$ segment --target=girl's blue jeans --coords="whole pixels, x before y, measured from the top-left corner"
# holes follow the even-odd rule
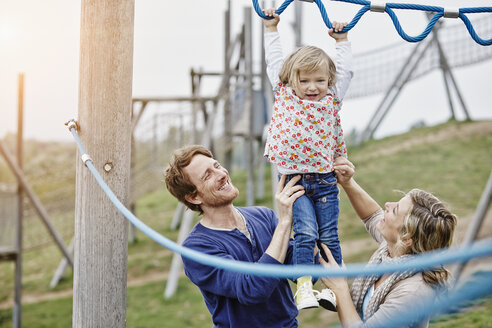
[[[302,185],[305,189],[305,194],[300,197],[294,202],[293,207],[294,248],[293,257],[293,264],[314,264],[314,250],[317,242],[327,245],[339,266],[342,261],[341,249],[338,234],[338,227],[339,205],[338,197],[339,191],[336,178],[334,172],[324,174],[312,173],[300,174],[302,177],[298,184]],[[287,175],[286,183],[287,182],[298,174]]]

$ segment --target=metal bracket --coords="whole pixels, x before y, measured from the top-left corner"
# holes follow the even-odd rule
[[[72,119],[66,122],[65,123],[65,124],[70,132],[71,128],[75,128],[77,132],[79,130],[79,126],[76,120]]]
[[[386,5],[386,1],[374,0],[370,2],[370,11],[377,12],[385,12]]]
[[[84,164],[87,166],[86,162],[90,160],[91,161],[92,161],[91,157],[89,155],[85,153],[86,154],[82,154],[81,158]]]
[[[459,8],[452,7],[450,8],[444,8],[444,12],[443,17],[448,18],[458,18],[459,16]]]

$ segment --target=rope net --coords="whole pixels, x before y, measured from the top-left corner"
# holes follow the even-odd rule
[[[353,59],[355,73],[346,96],[347,99],[368,96],[388,90],[400,71],[402,67],[415,50],[415,44],[399,43],[387,47],[363,53],[355,54]],[[471,65],[492,59],[492,47],[482,47],[475,43],[467,34],[462,25],[458,24],[438,28],[438,38],[450,68],[457,68]],[[410,80],[415,80],[441,67],[438,45],[433,41],[411,75]],[[485,35],[492,35],[492,19],[488,17],[482,17],[474,21],[474,26]]]

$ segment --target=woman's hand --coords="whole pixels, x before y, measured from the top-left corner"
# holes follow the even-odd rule
[[[334,159],[334,171],[336,175],[338,183],[342,185],[343,185],[349,182],[355,174],[355,167],[347,158],[340,156]]]
[[[284,224],[292,225],[292,207],[295,200],[304,194],[304,186],[295,184],[301,179],[300,175],[296,176],[290,180],[286,185],[285,182],[287,176],[283,175],[278,183],[275,198],[277,205],[279,213],[279,224],[283,223]]]
[[[263,12],[267,17],[274,17],[271,19],[263,19],[263,20],[265,27],[265,31],[268,32],[277,32],[277,26],[280,20],[280,16],[279,15],[275,13],[275,8],[271,8],[267,9],[264,9]]]
[[[337,311],[342,327],[346,327],[354,325],[361,326],[362,321],[357,312],[351,298],[346,278],[336,277],[322,277],[321,279],[323,283],[335,293],[337,302]],[[324,261],[322,257],[320,257],[320,262],[325,268],[330,269],[342,270],[344,266],[342,262],[342,269],[338,266],[329,249],[325,244],[320,244],[329,261],[328,262]]]
[[[329,288],[333,290],[333,291],[337,296],[344,291],[348,291],[348,284],[346,278],[340,277],[322,277],[321,279],[324,285]],[[321,247],[325,254],[328,259],[328,262],[325,261],[321,255],[319,261],[325,268],[333,270],[341,270],[345,267],[342,263],[342,268],[339,267],[332,254],[328,247],[324,244],[321,243]]]

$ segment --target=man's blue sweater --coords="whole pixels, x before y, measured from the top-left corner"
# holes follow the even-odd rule
[[[245,327],[249,328],[258,327],[264,328],[287,327],[298,327],[296,317],[298,313],[288,281],[283,279],[248,275],[207,266],[183,257],[185,273],[193,283],[199,287],[210,313],[215,327]],[[264,207],[251,207],[243,208],[237,208],[244,217],[251,236],[251,243],[238,229],[230,230],[216,230],[208,228],[198,223],[183,243],[184,246],[208,254],[234,260],[257,263],[280,264],[277,260],[265,253],[272,239],[278,220],[273,211]],[[291,263],[292,257],[292,241],[286,256],[285,263]]]

